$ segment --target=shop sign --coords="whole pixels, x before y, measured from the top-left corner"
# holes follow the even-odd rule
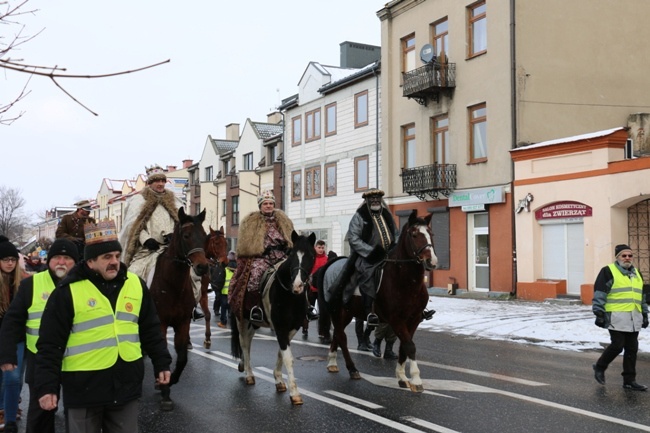
[[[471,190],[455,191],[449,195],[448,202],[449,207],[457,207],[470,205],[474,205],[498,203],[505,203],[505,192],[503,186],[493,186],[495,187],[473,189]]]
[[[468,212],[485,211],[485,205],[483,204],[477,204],[473,205],[463,205],[460,209],[464,212]]]
[[[592,209],[591,207],[581,203],[573,201],[561,201],[557,202],[554,202],[535,211],[535,217],[537,220],[560,219],[573,219],[592,216]]]

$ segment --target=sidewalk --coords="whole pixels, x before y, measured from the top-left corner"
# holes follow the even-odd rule
[[[487,339],[505,340],[548,347],[556,349],[577,351],[601,349],[610,343],[609,332],[594,325],[595,318],[589,305],[565,303],[537,302],[510,300],[505,296],[498,299],[481,294],[481,299],[472,299],[479,296],[466,294],[459,296],[438,294],[430,290],[431,295],[429,301],[428,308],[437,310],[432,319],[421,323],[418,329],[433,332],[445,332]],[[650,354],[650,327],[641,331],[639,335],[639,353]]]

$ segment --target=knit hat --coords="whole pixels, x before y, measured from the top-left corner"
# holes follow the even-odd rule
[[[119,242],[116,227],[114,221],[110,220],[103,220],[96,224],[89,223],[84,226],[85,239],[84,260],[94,259],[103,254],[117,251],[122,252],[122,247]]]
[[[619,254],[624,251],[628,251],[632,252],[630,247],[628,245],[624,244],[620,244],[615,246],[615,258],[618,258]]]
[[[9,257],[13,257],[17,259],[19,258],[18,250],[14,244],[10,242],[8,238],[5,236],[0,235],[0,260]]]
[[[272,190],[266,190],[258,197],[257,204],[258,202],[258,207],[262,207],[261,206],[264,201],[270,201],[274,203],[275,205],[276,200]]]
[[[61,238],[55,240],[48,251],[46,263],[49,265],[50,260],[54,257],[58,255],[63,255],[68,256],[73,259],[76,264],[79,260],[79,251],[76,245],[68,239]]]
[[[150,184],[157,180],[167,180],[165,172],[163,168],[156,164],[150,167],[146,167],[147,180],[147,184]]]

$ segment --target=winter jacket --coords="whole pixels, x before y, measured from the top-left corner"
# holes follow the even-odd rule
[[[109,300],[114,311],[118,297],[127,278],[134,278],[133,274],[126,274],[126,266],[122,263],[117,276],[112,281],[107,281],[87,266],[86,262],[82,261],[73,268],[49,298],[42,319],[37,349],[35,379],[35,389],[39,398],[47,394],[56,394],[61,383],[63,391],[63,400],[67,408],[84,408],[109,405],[121,405],[140,397],[142,393],[142,383],[144,376],[144,361],[142,357],[134,361],[127,362],[118,357],[114,365],[106,369],[90,371],[62,372],[62,360],[74,318],[74,309],[70,286],[74,282],[88,280]],[[151,297],[145,283],[141,279],[142,293],[142,304],[138,320],[138,327],[141,347],[151,359],[155,375],[170,368],[171,360],[166,341],[160,331],[160,323]]]

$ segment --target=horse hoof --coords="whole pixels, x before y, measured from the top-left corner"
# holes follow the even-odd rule
[[[338,367],[336,366],[328,366],[327,369],[328,372],[333,373],[338,373],[339,371]]]
[[[204,348],[208,350],[211,348],[211,341],[209,340],[205,340],[203,344]]]
[[[160,409],[163,411],[171,411],[174,409],[174,405],[173,401],[169,400],[162,400],[160,404]]]
[[[240,361],[238,365],[238,371],[240,372],[244,372],[244,367],[243,362]]]
[[[418,385],[410,384],[410,388],[412,392],[421,393],[424,391],[424,388],[422,384]]]
[[[290,398],[292,405],[301,405],[303,404],[303,400],[301,396],[292,396],[294,397],[290,397]]]
[[[280,393],[281,392],[286,392],[287,389],[286,384],[282,383],[276,383],[276,392]]]
[[[402,388],[408,388],[410,387],[408,382],[402,381],[404,380],[399,380],[398,383],[399,387]]]
[[[359,371],[352,371],[348,374],[350,374],[350,379],[355,380],[359,380],[361,379],[361,375],[360,375]]]
[[[255,385],[255,378],[253,377],[246,377],[245,381],[246,385]]]

